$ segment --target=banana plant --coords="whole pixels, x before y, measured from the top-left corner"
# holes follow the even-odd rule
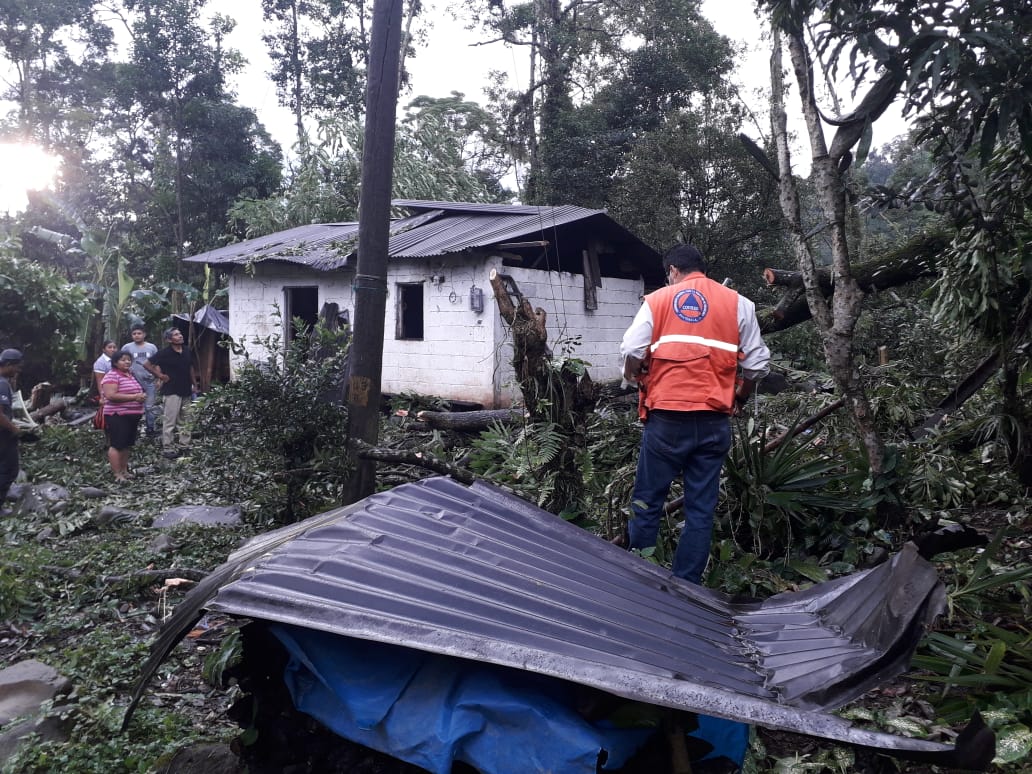
[[[135,281],[129,273],[127,261],[117,245],[111,245],[111,231],[101,232],[90,228],[81,216],[54,197],[49,197],[49,202],[71,222],[79,233],[79,237],[37,226],[28,230],[36,238],[54,245],[67,255],[77,258],[91,269],[93,277],[78,284],[85,289],[93,304],[94,310],[83,318],[80,338],[83,343],[82,359],[88,363],[93,357],[100,341],[106,338],[118,338],[128,325],[140,321],[138,317],[130,318],[128,313],[134,305],[140,308],[165,307],[165,300],[152,290],[135,289]]]

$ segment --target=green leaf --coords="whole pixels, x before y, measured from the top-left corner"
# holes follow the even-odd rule
[[[788,562],[788,566],[793,570],[804,577],[815,582],[822,582],[828,579],[828,575],[826,570],[815,564],[793,559]]]
[[[1003,642],[998,640],[993,643],[985,660],[984,671],[988,674],[996,674],[1005,655],[1007,650],[1007,645]]]
[[[993,762],[999,764],[1014,763],[1027,757],[1032,751],[1032,732],[1026,725],[1016,724],[1002,728],[997,732],[996,747],[996,757]]]

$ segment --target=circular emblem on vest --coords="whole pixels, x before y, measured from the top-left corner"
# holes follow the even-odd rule
[[[679,291],[675,296],[673,302],[673,309],[678,318],[689,323],[699,323],[707,316],[709,306],[705,297],[699,290],[691,288]]]

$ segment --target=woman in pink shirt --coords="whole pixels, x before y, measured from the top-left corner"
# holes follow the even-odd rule
[[[112,359],[112,368],[101,381],[101,392],[104,399],[103,409],[109,442],[108,457],[116,481],[126,481],[129,477],[128,468],[129,450],[135,443],[139,423],[142,416],[146,394],[139,383],[130,372],[133,361],[132,355],[127,352],[119,352]]]

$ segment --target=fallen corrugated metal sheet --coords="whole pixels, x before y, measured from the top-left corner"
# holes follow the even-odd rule
[[[229,335],[229,321],[225,312],[209,305],[204,305],[191,315],[177,314],[173,315],[173,319],[181,320],[187,323],[192,323],[220,334]]]
[[[204,607],[214,611],[283,623],[540,673],[583,684],[631,699],[959,765],[969,753],[940,744],[861,729],[828,712],[903,670],[926,625],[942,610],[944,595],[933,568],[911,544],[886,564],[796,593],[781,594],[759,603],[737,604],[722,595],[688,583],[506,492],[482,483],[468,487],[446,478],[433,478],[400,487],[252,540],[184,600],[156,645],[140,686]]]
[[[412,215],[392,221],[388,250],[391,258],[428,258],[527,239],[556,242],[554,229],[581,221],[591,221],[590,226],[596,235],[607,234],[628,246],[632,253],[641,252],[658,263],[658,257],[636,237],[607,216],[605,212],[568,205],[538,207],[396,200],[393,205],[408,208]],[[339,223],[302,226],[230,245],[186,258],[190,262],[218,264],[244,264],[268,260],[291,262],[324,271],[341,268],[352,258],[357,247],[358,223]]]

